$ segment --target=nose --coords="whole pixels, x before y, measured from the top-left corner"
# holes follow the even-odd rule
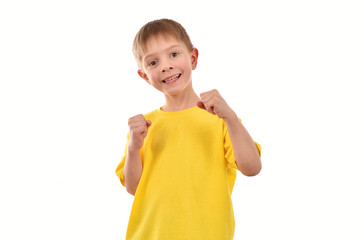
[[[163,73],[169,70],[172,70],[174,68],[172,66],[168,64],[164,64],[162,67],[162,71]]]

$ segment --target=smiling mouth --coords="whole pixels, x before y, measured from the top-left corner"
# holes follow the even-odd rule
[[[162,81],[164,83],[168,83],[176,80],[182,75],[180,74],[173,76],[167,79]]]

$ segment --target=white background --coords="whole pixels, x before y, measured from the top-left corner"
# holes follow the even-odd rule
[[[263,170],[258,176],[249,178],[239,173],[232,196],[236,222],[235,239],[247,240],[330,239],[360,239],[359,226],[360,207],[359,184],[359,103],[360,57],[359,8],[354,1],[321,1],[317,0],[289,1],[179,1],[41,1],[0,1],[0,159],[0,191],[0,239],[124,239],[133,198],[120,183],[114,171],[125,148],[128,118],[136,114],[149,112],[164,104],[164,96],[136,75],[137,68],[131,52],[132,41],[139,28],[150,20],[166,17],[180,22],[187,30],[194,44],[200,51],[198,67],[193,73],[193,85],[197,93],[217,89],[242,120],[252,137],[262,145]]]

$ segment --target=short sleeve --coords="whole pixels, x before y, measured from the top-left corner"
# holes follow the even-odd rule
[[[121,160],[118,166],[117,167],[115,172],[118,177],[120,180],[121,184],[125,187],[124,174],[124,168],[125,162],[127,155],[127,149],[129,141],[129,134],[127,134],[127,141],[124,152],[122,156]]]
[[[224,144],[225,158],[228,163],[229,168],[231,168],[235,170],[239,170],[235,160],[233,149],[233,148],[228,130],[225,123],[224,124],[224,135],[225,133],[224,140]],[[260,156],[261,156],[261,148],[260,144],[254,141],[254,143],[258,151]],[[240,118],[238,119],[241,121],[242,121]]]
[[[234,174],[236,174],[236,170],[239,170],[236,164],[234,155],[233,148],[229,133],[226,125],[224,121],[223,123],[224,129],[224,144],[225,160],[227,161],[228,165],[228,170],[230,170],[232,169]],[[241,121],[240,117],[239,120]]]
[[[254,142],[256,146],[260,157],[261,157],[261,145],[258,143],[254,141]]]

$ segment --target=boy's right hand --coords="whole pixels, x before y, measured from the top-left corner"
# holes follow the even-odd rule
[[[144,141],[145,138],[147,134],[148,128],[151,124],[151,120],[145,120],[144,116],[141,114],[139,114],[129,118],[128,122],[129,130],[129,148],[132,150],[140,150],[143,145]]]

